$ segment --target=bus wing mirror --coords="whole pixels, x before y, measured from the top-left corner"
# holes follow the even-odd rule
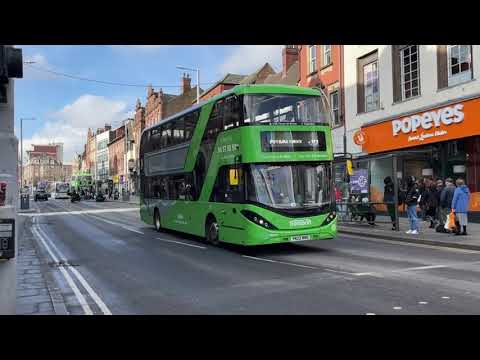
[[[347,160],[347,175],[351,176],[352,174],[353,176],[353,165],[351,160]]]
[[[235,169],[229,169],[229,185],[235,186],[239,185],[239,173],[238,169],[234,168]]]

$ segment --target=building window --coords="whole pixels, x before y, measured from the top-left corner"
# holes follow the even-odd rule
[[[404,48],[400,50],[401,64],[401,71],[402,99],[404,100],[413,97],[420,95],[420,77],[419,73],[418,60],[418,45],[409,45]]]
[[[331,45],[324,45],[323,48],[323,65],[326,66],[331,64],[332,62],[331,49]]]
[[[308,56],[309,62],[308,60],[309,66],[309,73],[312,73],[317,70],[316,65],[316,45],[309,45],[308,48]]]
[[[376,60],[368,64],[363,67],[364,83],[365,111],[371,111],[379,109],[379,94],[378,71],[378,61]]]
[[[333,115],[333,126],[337,126],[341,124],[340,120],[339,107],[339,95],[338,91],[333,91],[335,92],[330,93],[330,104]]]
[[[471,62],[471,45],[448,45],[448,86],[455,85],[472,79]]]

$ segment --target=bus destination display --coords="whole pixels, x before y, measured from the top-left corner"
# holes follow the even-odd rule
[[[267,131],[261,133],[262,151],[265,152],[282,152],[305,151],[326,151],[326,146],[325,133],[321,131]]]

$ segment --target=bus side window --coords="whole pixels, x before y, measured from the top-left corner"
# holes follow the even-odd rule
[[[184,125],[185,121],[184,120],[186,116],[185,116],[176,120],[172,123],[173,127],[172,145],[180,144],[184,142]]]
[[[223,123],[224,107],[225,103],[223,98],[215,103],[213,108],[205,130],[204,139],[210,142],[211,141],[215,142],[217,136],[219,132],[223,130]]]
[[[228,130],[228,129],[237,127],[240,125],[241,115],[241,110],[242,108],[240,102],[240,98],[235,95],[232,96],[227,98],[226,97],[225,102],[223,118],[223,124],[224,122],[223,130]]]
[[[200,112],[198,109],[196,112],[190,113],[185,116],[185,141],[189,141],[193,136],[194,131],[196,126],[196,124],[199,118]]]

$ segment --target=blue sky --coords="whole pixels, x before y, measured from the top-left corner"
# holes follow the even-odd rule
[[[24,78],[15,81],[15,115],[16,133],[19,138],[19,118],[36,117],[35,121],[24,121],[24,150],[28,149],[31,143],[65,142],[65,162],[71,162],[74,154],[82,151],[88,127],[102,127],[106,122],[114,125],[131,114],[137,97],[144,103],[147,89],[140,87],[112,86],[66,78],[37,70],[34,66],[72,75],[99,80],[132,84],[145,84],[161,85],[165,93],[179,94],[180,79],[183,71],[176,69],[176,65],[201,68],[201,87],[205,89],[228,73],[247,74],[253,72],[267,61],[279,72],[281,68],[281,45],[198,46],[181,46],[163,45],[141,46],[74,46],[22,46],[24,61],[36,61],[32,66],[24,65]],[[191,73],[193,86],[196,81],[195,74]]]

